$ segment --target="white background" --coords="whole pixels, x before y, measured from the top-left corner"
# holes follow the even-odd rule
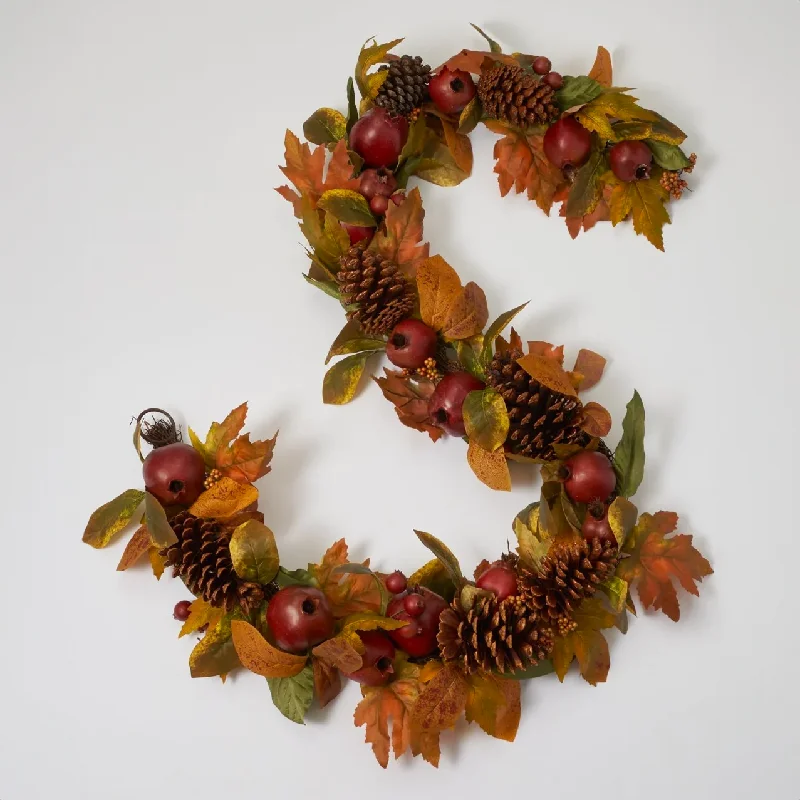
[[[0,13],[0,334],[3,374],[0,450],[0,799],[141,798],[492,796],[796,800],[800,799],[796,509],[797,389],[798,54],[800,3],[771,0],[588,3],[269,2],[1,0]],[[610,357],[607,375],[591,396],[613,411],[615,444],[625,404],[636,387],[646,403],[648,467],[639,508],[676,510],[716,570],[697,599],[682,595],[682,621],[646,614],[613,641],[610,680],[593,689],[572,673],[562,686],[551,676],[526,685],[519,739],[511,746],[472,730],[445,737],[441,769],[405,759],[383,774],[351,718],[359,693],[352,685],[326,713],[314,712],[303,729],[274,711],[264,680],[246,673],[227,682],[189,679],[187,660],[193,637],[178,641],[171,605],[186,595],[178,581],[155,582],[145,568],[115,573],[122,546],[98,553],[79,542],[89,512],[141,478],[128,420],[146,405],[163,405],[201,429],[246,398],[252,403],[248,429],[260,437],[281,431],[272,473],[262,483],[263,507],[288,566],[302,566],[344,535],[359,559],[371,554],[379,568],[411,570],[427,557],[411,528],[427,529],[449,542],[467,566],[504,550],[513,516],[538,491],[526,471],[516,471],[513,494],[494,494],[471,477],[460,441],[436,444],[401,426],[375,386],[347,407],[325,407],[319,398],[324,356],[342,321],[338,306],[299,277],[306,264],[289,206],[277,194],[283,135],[319,106],[344,106],[344,84],[364,39],[408,36],[406,50],[437,64],[463,47],[481,47],[468,21],[483,25],[508,48],[547,54],[564,74],[586,72],[601,42],[613,52],[617,80],[685,129],[699,158],[691,197],[676,206],[662,255],[626,226],[603,225],[572,242],[563,224],[520,198],[500,200],[492,170],[492,134],[475,133],[476,175],[456,190],[424,186],[428,238],[465,278],[485,286],[492,314],[532,299],[518,326],[527,337],[594,349]]]

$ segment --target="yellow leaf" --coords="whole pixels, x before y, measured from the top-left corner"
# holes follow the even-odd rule
[[[617,92],[609,92],[601,95],[580,109],[575,116],[582,125],[588,129],[596,132],[603,138],[608,140],[616,138],[610,120],[634,121],[654,121],[658,118],[656,114],[637,105],[635,97]]]
[[[487,486],[498,491],[511,491],[511,479],[506,456],[502,450],[491,453],[485,450],[474,442],[470,442],[468,447],[467,460],[475,475]]]
[[[368,359],[372,352],[363,352],[348,356],[333,364],[328,370],[323,380],[323,402],[327,404],[346,404],[354,398]]]
[[[236,667],[241,665],[232,641],[230,621],[223,617],[214,627],[210,627],[204,637],[194,648],[189,658],[190,672],[193,678],[221,676],[223,678]]]
[[[368,76],[367,71],[372,67],[386,60],[387,54],[398,44],[402,42],[402,38],[383,44],[378,44],[375,39],[370,40],[374,43],[368,47],[369,40],[362,48],[359,55],[355,71],[356,82],[362,97],[374,98],[381,84],[388,76],[387,71],[380,71]]]
[[[268,678],[286,678],[299,674],[303,669],[307,661],[307,657],[290,654],[276,648],[267,642],[255,627],[242,620],[232,620],[231,625],[233,642],[238,656],[243,666],[255,673]]]
[[[494,452],[503,445],[506,440],[509,430],[509,417],[505,402],[500,394],[491,388],[480,391],[469,392],[463,404],[463,417],[468,438],[489,452]]]
[[[192,515],[203,518],[227,518],[241,511],[258,501],[258,490],[252,485],[239,483],[231,478],[223,477],[210,488],[201,494],[189,510]]]
[[[206,626],[213,629],[221,619],[224,613],[222,609],[214,607],[201,598],[197,598],[191,603],[190,608],[189,616],[183,625],[179,633],[179,638],[197,631]]]
[[[475,282],[469,282],[458,294],[449,310],[447,317],[441,329],[443,337],[451,341],[463,340],[481,334],[488,320],[488,309],[484,291]]]
[[[461,282],[455,270],[438,254],[425,260],[417,269],[417,283],[420,300],[420,312],[423,322],[438,331],[443,328],[448,318],[450,310],[462,291]]]
[[[413,723],[423,731],[442,731],[453,727],[465,709],[467,703],[468,687],[466,679],[457,665],[447,664],[422,690],[412,712]]]
[[[664,251],[663,238],[663,226],[670,223],[670,218],[665,206],[665,203],[669,197],[666,191],[654,177],[649,180],[633,182],[633,194],[632,213],[634,230],[638,235],[643,235],[659,250]]]
[[[612,184],[608,202],[610,211],[610,219],[613,227],[626,219],[630,213],[633,205],[633,183],[627,183],[617,182]]]
[[[279,569],[279,557],[274,535],[269,528],[257,520],[248,520],[236,528],[231,537],[229,546],[233,567],[238,576],[244,580],[260,584],[266,584],[273,580]]]
[[[636,524],[638,511],[635,505],[629,500],[620,496],[613,501],[608,510],[607,515],[610,526],[620,548],[624,546],[628,536]]]
[[[155,547],[149,547],[148,554],[152,571],[157,580],[160,580],[165,568],[165,559],[161,554],[159,548]]]
[[[514,741],[521,717],[521,704],[520,699],[521,691],[520,682],[512,679],[503,679],[489,673],[477,673],[469,678],[469,689],[465,711],[467,722],[476,722],[488,735],[508,741]]]
[[[131,489],[124,492],[109,502],[97,509],[91,516],[82,537],[84,542],[98,549],[106,547],[117,533],[125,528],[130,522],[137,509],[145,497],[145,492]]]
[[[126,570],[137,562],[149,549],[151,545],[151,538],[147,527],[143,523],[135,532],[127,544],[119,563],[117,567],[117,571],[122,571]]]

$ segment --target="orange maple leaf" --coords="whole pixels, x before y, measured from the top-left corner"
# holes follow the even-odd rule
[[[373,377],[374,381],[379,385],[385,397],[395,405],[395,410],[400,421],[405,425],[419,431],[428,433],[432,441],[437,441],[443,434],[443,430],[434,424],[428,412],[428,401],[435,388],[435,384],[429,380],[405,376],[399,371],[384,368],[385,377]]]
[[[611,193],[611,187],[606,185],[603,189],[603,196],[597,204],[592,212],[581,217],[567,217],[566,212],[567,201],[570,191],[570,186],[563,186],[554,198],[554,202],[562,202],[559,214],[564,219],[569,232],[574,240],[582,231],[586,232],[592,229],[598,222],[611,220],[610,208],[607,201]]]
[[[684,589],[694,595],[699,596],[697,584],[702,578],[714,574],[710,564],[692,544],[692,535],[681,534],[668,538],[664,538],[676,529],[678,518],[674,512],[658,512],[654,514],[642,514],[622,550],[630,556],[621,561],[616,574],[630,584],[636,579],[639,597],[645,609],[652,607],[661,611],[674,621],[678,621],[680,617],[680,607],[673,579],[677,579]]]
[[[277,432],[272,439],[251,442],[249,433],[236,438],[230,445],[218,449],[216,457],[216,464],[221,473],[241,483],[251,483],[271,472],[270,464],[277,438]]]
[[[419,189],[415,187],[406,196],[402,203],[398,206],[392,203],[388,207],[384,221],[384,225],[373,238],[370,248],[378,251],[381,255],[397,264],[407,276],[414,277],[418,266],[429,257],[429,243],[422,243],[423,233],[423,223],[425,214]]]
[[[349,563],[347,544],[343,538],[333,544],[325,553],[320,564],[311,565],[309,569],[318,582],[320,590],[326,595],[335,617],[340,618],[360,612],[380,612],[382,605],[381,592],[373,575],[335,572],[336,568]],[[363,562],[363,566],[369,567],[369,559]]]
[[[437,72],[446,67],[452,71],[459,70],[463,70],[475,74],[480,74],[485,60],[489,58],[489,63],[501,62],[512,65],[518,65],[517,60],[512,56],[500,53],[494,53],[487,51],[480,51],[463,49],[442,65]]]

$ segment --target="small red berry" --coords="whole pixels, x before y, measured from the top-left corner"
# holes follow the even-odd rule
[[[407,594],[400,594],[393,598],[387,609],[387,617],[406,621],[410,624],[396,630],[388,632],[390,637],[396,646],[413,657],[421,657],[429,655],[437,649],[437,635],[439,627],[439,618],[448,604],[442,597],[424,587],[420,587],[414,593],[422,596],[425,607],[421,615],[414,619],[405,609],[404,604]]]
[[[623,141],[613,146],[609,153],[609,161],[612,171],[617,178],[624,182],[630,182],[649,179],[653,158],[652,151],[643,141]]]
[[[375,195],[369,202],[370,210],[377,216],[383,216],[386,212],[390,202],[388,197],[381,195]]]
[[[532,65],[533,70],[536,74],[545,75],[551,71],[552,64],[549,58],[542,56],[538,56],[533,60]]]
[[[419,320],[408,318],[397,324],[390,334],[386,350],[387,356],[391,363],[405,369],[418,369],[422,367],[427,359],[433,357],[437,348],[437,332]]]
[[[397,188],[397,181],[392,172],[382,168],[380,169],[367,169],[362,172],[359,181],[359,191],[369,202],[376,196],[391,196]]]
[[[190,608],[193,601],[185,600],[181,600],[174,606],[173,615],[174,619],[183,622],[187,620],[190,614]]]
[[[596,501],[605,502],[613,492],[616,484],[616,476],[613,466],[607,456],[600,452],[587,450],[579,452],[565,461],[558,473],[563,482],[564,488],[569,498],[574,502],[587,504]]]
[[[591,133],[573,117],[569,116],[559,120],[549,127],[543,138],[543,148],[546,156],[553,165],[562,170],[566,168],[576,169],[583,165],[588,159],[591,151]]]
[[[549,72],[543,77],[543,81],[554,90],[559,90],[563,87],[564,83],[562,75],[557,72]]]
[[[582,527],[582,533],[585,539],[589,540],[598,539],[604,542],[613,542],[616,546],[617,542],[609,523],[607,515],[605,515],[600,519],[587,512]]]
[[[372,237],[375,231],[375,228],[371,227],[351,225],[344,223],[340,223],[342,228],[348,233],[350,244],[354,245],[362,241],[369,241]]]
[[[431,98],[438,110],[445,114],[451,114],[460,113],[476,95],[476,86],[470,73],[463,70],[454,70],[444,67],[439,73],[430,79],[428,90]]]
[[[413,618],[416,618],[421,616],[425,609],[425,601],[421,595],[416,593],[410,593],[405,596],[403,603],[404,610]]]
[[[407,587],[407,579],[403,572],[398,570],[387,576],[385,580],[385,585],[388,591],[392,594],[399,594],[405,591]]]
[[[367,166],[376,167],[387,167],[397,162],[408,136],[408,121],[403,117],[393,117],[383,108],[373,107],[357,121],[350,132],[349,143],[351,148],[364,159]]]
[[[485,389],[485,384],[469,373],[463,371],[448,374],[440,381],[430,399],[428,407],[429,414],[433,421],[451,435],[456,436],[464,436],[466,432],[463,419],[463,403],[470,392]]]
[[[405,200],[405,193],[401,191],[394,193],[391,197],[392,202],[397,206],[400,206]]]
[[[500,562],[491,566],[480,575],[476,582],[477,588],[487,590],[495,594],[498,601],[502,601],[509,597],[514,596],[518,593],[517,577],[513,570]]]

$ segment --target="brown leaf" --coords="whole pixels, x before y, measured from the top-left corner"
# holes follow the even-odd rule
[[[347,674],[351,673],[361,668],[363,664],[362,655],[353,645],[349,639],[338,636],[327,640],[314,648],[312,652],[316,658],[337,669]]]
[[[528,341],[528,352],[534,355],[540,356],[554,360],[560,365],[563,365],[564,357],[564,345],[556,346],[548,342],[540,341]]]
[[[325,553],[320,565],[311,565],[309,569],[318,582],[320,590],[326,595],[335,617],[340,618],[361,612],[380,612],[382,605],[381,592],[372,574],[360,574],[336,572],[336,568],[349,563],[347,544],[343,538],[332,545]],[[362,565],[368,568],[370,560],[366,560]]]
[[[405,425],[416,430],[427,433],[433,442],[437,441],[443,434],[443,430],[434,424],[428,412],[428,402],[435,389],[435,384],[429,380],[405,375],[401,372],[384,368],[385,377],[374,377],[375,382],[379,385],[385,397],[395,405],[395,410],[401,422]]]
[[[511,479],[506,454],[501,450],[491,453],[470,440],[467,453],[467,460],[474,474],[486,485],[490,488],[499,491],[511,491]]]
[[[442,330],[448,318],[452,307],[462,292],[462,285],[459,277],[455,270],[439,255],[434,255],[423,262],[419,267],[416,275],[417,285],[420,301],[420,315],[423,322],[438,331]]]
[[[568,375],[554,359],[529,353],[516,361],[526,372],[548,388],[556,392],[572,397],[578,397]]]
[[[588,390],[597,384],[600,380],[602,376],[607,362],[604,357],[590,350],[584,349],[580,349],[573,368],[573,373],[577,373],[581,376],[576,388],[579,392]]]
[[[584,417],[582,429],[590,435],[596,437],[604,437],[610,432],[612,421],[610,413],[602,406],[595,402],[589,402],[583,406]]]
[[[254,626],[243,620],[232,620],[231,625],[233,643],[240,661],[249,670],[264,677],[271,678],[287,678],[298,674],[303,670],[308,657],[290,654],[276,648],[269,643]]]
[[[422,243],[423,233],[423,222],[425,214],[419,189],[415,188],[409,191],[401,204],[390,203],[384,219],[384,227],[376,233],[370,245],[370,249],[376,250],[386,258],[396,263],[408,277],[413,278],[419,265],[427,259],[429,254],[429,244]]]
[[[463,289],[451,307],[441,332],[445,339],[452,341],[464,340],[481,333],[488,322],[488,309],[484,291],[475,282],[469,282]]]
[[[200,495],[193,505],[189,509],[190,513],[197,517],[206,518],[224,519],[243,511],[258,500],[258,491],[253,485],[240,483],[228,477],[223,477]]]
[[[277,432],[272,439],[251,442],[249,433],[235,439],[230,446],[221,447],[217,452],[216,461],[217,468],[222,474],[242,483],[251,483],[268,474],[271,470],[270,464],[277,438]]]
[[[588,76],[607,88],[613,85],[613,76],[611,58],[609,51],[604,46],[599,46],[594,64]]]
[[[457,721],[466,708],[468,693],[468,684],[459,667],[454,664],[447,664],[422,690],[412,712],[413,723],[423,731],[442,731],[454,727]]]
[[[135,532],[128,542],[117,567],[117,571],[124,571],[139,561],[148,551],[151,545],[151,540],[149,532],[146,525],[142,524]]]
[[[521,689],[519,680],[504,679],[489,673],[477,673],[469,677],[469,688],[465,712],[467,722],[476,722],[488,735],[508,741],[514,741],[521,717]]]
[[[457,54],[450,58],[440,69],[446,67],[451,70],[463,70],[477,75],[481,73],[483,63],[487,58],[494,62],[499,62],[512,65],[516,65],[518,61],[510,55],[499,53],[493,53],[489,51],[479,51],[464,49]]]
[[[452,155],[455,164],[468,176],[471,174],[473,165],[473,155],[471,142],[468,136],[458,132],[456,125],[446,119],[441,119],[446,144]]]
[[[326,706],[341,693],[342,685],[341,677],[338,670],[321,660],[314,658],[312,662],[313,668],[315,696],[321,708]]]

